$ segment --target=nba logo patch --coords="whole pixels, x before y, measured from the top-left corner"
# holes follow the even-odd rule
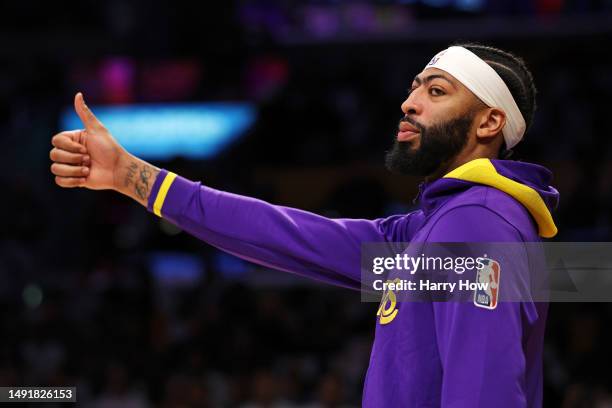
[[[499,263],[494,260],[486,258],[480,258],[480,259],[484,267],[477,269],[476,278],[476,288],[474,292],[474,299],[473,301],[475,306],[491,310],[495,309],[498,303],[499,296],[500,274],[501,268]]]

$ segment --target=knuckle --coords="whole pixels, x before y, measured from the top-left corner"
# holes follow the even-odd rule
[[[69,164],[73,163],[72,156],[73,155],[69,152],[62,152],[61,157],[60,155],[61,162]]]

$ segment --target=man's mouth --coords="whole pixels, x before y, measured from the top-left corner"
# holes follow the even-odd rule
[[[397,141],[403,142],[410,141],[415,139],[419,136],[420,132],[416,127],[406,121],[402,121],[399,125],[397,136]]]

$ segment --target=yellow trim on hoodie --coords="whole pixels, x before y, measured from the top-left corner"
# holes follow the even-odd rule
[[[165,177],[160,187],[154,202],[153,207],[153,211],[157,216],[162,217],[162,213],[161,212],[165,199],[170,187],[175,179],[177,175],[171,172],[168,172]]]
[[[443,178],[454,178],[485,185],[498,189],[510,195],[518,201],[528,210],[535,220],[538,226],[540,236],[546,238],[551,238],[555,236],[558,231],[551,214],[543,200],[536,190],[528,186],[510,179],[498,173],[489,159],[481,158],[468,162],[446,174]]]

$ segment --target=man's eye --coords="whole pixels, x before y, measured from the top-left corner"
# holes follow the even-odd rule
[[[431,89],[430,87],[429,93],[433,96],[440,96],[445,94],[443,90],[439,88],[432,87]]]

